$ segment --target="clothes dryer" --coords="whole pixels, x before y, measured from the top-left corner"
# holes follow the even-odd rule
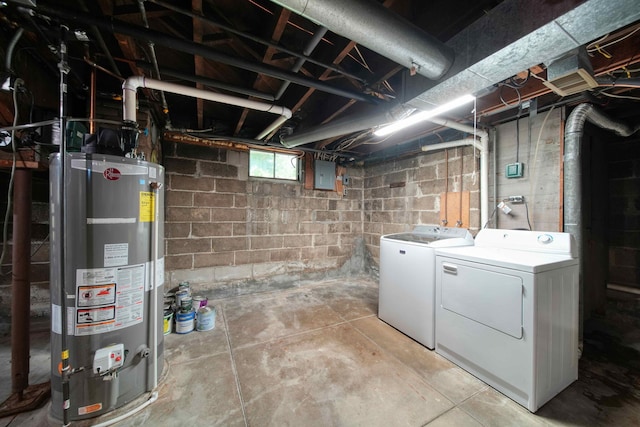
[[[496,389],[533,412],[578,378],[578,262],[573,239],[566,233],[484,229],[477,234],[474,247],[436,249],[436,351]]]

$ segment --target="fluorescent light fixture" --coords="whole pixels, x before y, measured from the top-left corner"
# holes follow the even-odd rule
[[[433,109],[419,112],[412,115],[404,119],[395,122],[389,125],[382,127],[373,133],[377,136],[385,136],[397,131],[413,125],[422,121],[424,121],[475,100],[474,95],[467,94],[444,104]]]

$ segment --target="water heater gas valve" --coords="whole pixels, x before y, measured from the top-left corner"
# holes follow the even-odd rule
[[[123,366],[125,357],[124,344],[115,344],[99,349],[95,352],[93,364],[93,371],[95,374],[104,375],[110,373]]]

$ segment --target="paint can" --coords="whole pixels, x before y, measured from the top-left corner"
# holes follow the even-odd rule
[[[189,295],[191,294],[190,285],[191,284],[187,281],[183,281],[185,282],[181,282],[178,287],[178,291],[187,291]]]
[[[199,309],[197,315],[197,323],[196,327],[197,331],[206,331],[214,329],[215,325],[215,321],[216,311],[214,307],[203,306]]]
[[[186,295],[181,298],[179,310],[184,313],[191,311],[194,309],[192,296]],[[195,308],[196,312],[199,307]]]
[[[175,297],[175,308],[179,310],[181,306],[181,303],[182,299],[189,296],[189,294],[187,291],[183,290],[181,291],[176,292]]]
[[[173,327],[173,310],[170,308],[165,308],[164,312],[163,323],[163,333],[164,335],[168,335],[172,333]]]
[[[164,299],[163,301],[164,305],[168,305],[172,308],[175,308],[175,301],[176,301],[174,292],[169,292],[165,294],[164,295]]]
[[[195,318],[195,313],[192,309],[192,311],[185,313],[180,312],[176,314],[176,325],[175,329],[176,333],[181,334],[186,334],[191,332],[194,330]]]
[[[207,306],[208,302],[208,301],[207,297],[199,295],[194,295],[192,298],[193,303],[193,307],[196,312],[202,307],[203,307]]]

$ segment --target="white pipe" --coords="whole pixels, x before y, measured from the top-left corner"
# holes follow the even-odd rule
[[[153,356],[152,373],[152,390],[155,390],[158,384],[158,330],[159,326],[158,307],[158,289],[157,276],[158,254],[158,225],[159,197],[160,185],[156,184],[154,194],[155,199],[154,206],[154,221],[152,231],[151,242],[153,249],[151,273],[151,284],[152,288],[151,293],[152,315],[152,352]]]
[[[481,200],[480,207],[481,218],[479,227],[481,228],[489,221],[489,200],[488,187],[489,165],[489,137],[488,132],[471,126],[448,120],[435,117],[427,120],[433,123],[472,134],[480,138],[480,145],[479,149],[481,154],[480,161],[480,196]]]
[[[261,139],[282,125],[287,119],[292,117],[292,112],[288,108],[271,104],[213,92],[200,89],[147,78],[143,76],[133,76],[126,79],[123,83],[123,121],[136,122],[136,97],[138,88],[148,88],[173,93],[190,97],[208,100],[274,114],[281,116],[257,136],[257,139]]]
[[[443,149],[453,148],[472,145],[478,150],[482,150],[482,146],[476,139],[472,138],[465,138],[465,139],[453,141],[449,141],[441,143],[425,145],[421,147],[421,150],[426,152],[438,150]]]
[[[613,290],[621,292],[629,293],[633,294],[640,295],[640,289],[628,286],[613,284],[609,283],[608,285],[607,283],[607,289]]]
[[[102,423],[94,425],[94,427],[105,427],[110,426],[131,416],[139,412],[154,402],[158,399],[158,391],[153,391],[150,395],[149,399],[139,406],[126,413],[112,419],[106,421]]]

